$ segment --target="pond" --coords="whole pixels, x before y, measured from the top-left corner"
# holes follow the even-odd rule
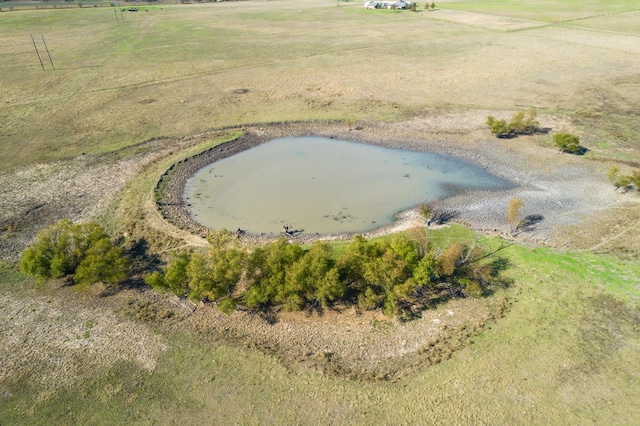
[[[213,229],[228,229],[234,231],[239,228],[254,234],[279,234],[285,225],[308,234],[356,233],[369,231],[393,223],[397,213],[434,200],[444,198],[467,190],[500,190],[514,187],[512,183],[491,174],[476,165],[447,155],[394,149],[321,137],[289,137],[271,141],[204,167],[187,181],[185,196],[191,213],[195,220]]]

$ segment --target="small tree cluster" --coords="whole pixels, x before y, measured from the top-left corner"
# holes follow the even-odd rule
[[[498,137],[503,138],[510,137],[518,135],[535,133],[539,128],[539,123],[536,119],[537,115],[535,110],[531,109],[526,112],[522,111],[515,112],[508,123],[505,119],[496,119],[493,115],[488,116],[486,124],[488,125],[492,133]]]
[[[579,137],[569,133],[557,133],[553,135],[552,139],[555,145],[559,148],[561,152],[572,153],[579,153],[583,150],[579,143]]]
[[[435,3],[433,2],[430,3],[426,2],[424,8],[426,10],[434,10],[436,7]]]
[[[103,282],[107,284],[117,284],[126,278],[129,265],[129,261],[123,254],[121,249],[113,245],[108,235],[100,225],[94,222],[82,224],[74,224],[68,220],[64,219],[57,223],[39,232],[35,242],[24,251],[21,259],[20,266],[22,272],[44,278],[59,278],[71,276],[74,282],[78,284],[89,284],[97,282]]]
[[[607,175],[608,180],[615,186],[616,190],[620,189],[624,192],[634,188],[640,192],[640,171],[634,171],[628,175],[621,175],[619,172],[619,168],[615,166],[612,166],[609,171]]]
[[[190,256],[184,253],[176,255],[161,272],[153,272],[145,277],[145,282],[155,288],[170,291],[179,296],[188,296],[193,300],[218,301],[218,307],[224,312],[232,312],[235,308],[235,304],[232,294],[244,271],[247,255],[245,251],[239,247],[238,241],[231,232],[225,230],[218,232],[214,232],[207,237],[210,244],[208,254],[202,255],[197,253]]]
[[[289,243],[282,238],[275,242],[256,249],[251,253],[247,271],[248,288],[244,296],[246,305],[251,308],[278,305],[289,311],[299,310],[307,306],[327,306],[344,295],[345,287],[339,278],[339,273],[331,254],[330,246],[326,243],[316,242],[308,249],[304,249],[298,245]]]
[[[487,253],[476,245],[469,246],[457,244],[443,250],[425,249],[420,243],[401,234],[385,239],[369,241],[358,235],[354,238],[343,255],[335,259],[329,244],[317,241],[307,249],[282,239],[254,249],[249,253],[240,249],[229,231],[221,231],[209,239],[212,245],[208,255],[178,255],[161,271],[149,275],[145,280],[150,285],[201,300],[216,301],[223,312],[231,312],[239,302],[250,308],[279,307],[290,311],[313,307],[327,307],[338,301],[356,304],[363,310],[382,308],[386,315],[404,315],[436,293],[446,291],[453,295],[481,295],[494,271],[490,266],[480,261]],[[244,292],[236,292],[236,286],[242,277],[246,286]]]

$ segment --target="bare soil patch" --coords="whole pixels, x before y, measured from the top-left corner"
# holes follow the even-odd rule
[[[33,291],[19,297],[9,294],[0,294],[0,310],[2,318],[0,322],[0,333],[3,337],[0,346],[0,358],[2,366],[0,370],[0,383],[5,386],[25,379],[33,381],[39,393],[34,399],[42,401],[58,390],[72,387],[89,375],[123,362],[129,362],[148,372],[155,370],[158,358],[168,347],[164,338],[143,324],[123,317],[109,304],[104,305],[103,300],[74,294],[71,289],[67,288],[48,295]]]

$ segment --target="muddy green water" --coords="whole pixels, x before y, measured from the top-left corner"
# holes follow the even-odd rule
[[[371,145],[317,137],[293,137],[274,140],[226,159],[213,163],[197,172],[187,183],[185,196],[195,220],[213,229],[225,228],[234,231],[239,228],[255,234],[279,234],[285,224],[309,234],[321,234],[369,231],[393,223],[395,214],[423,203],[449,196],[457,192],[476,189],[497,190],[514,187],[512,183],[491,174],[476,165],[445,155],[384,148]]]

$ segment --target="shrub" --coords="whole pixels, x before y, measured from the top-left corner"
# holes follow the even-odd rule
[[[616,189],[622,189],[624,193],[632,187],[636,187],[636,190],[640,190],[640,171],[634,171],[629,175],[620,175],[618,167],[612,166],[607,173],[607,177],[610,182],[615,186]]]
[[[506,214],[508,223],[510,224],[511,229],[511,233],[513,233],[517,230],[520,223],[520,211],[524,204],[521,198],[515,197],[510,200],[507,207],[507,212]]]
[[[555,133],[552,138],[554,143],[562,152],[573,153],[580,153],[581,149],[578,136],[573,135],[569,133]]]
[[[531,109],[526,112],[522,111],[515,112],[509,122],[504,119],[497,119],[491,115],[487,117],[486,123],[489,127],[492,133],[499,137],[503,138],[523,134],[528,134],[535,133],[539,128],[539,123],[536,118],[537,116],[535,110]]]
[[[531,109],[526,112],[520,111],[514,113],[510,121],[507,126],[510,133],[517,134],[527,134],[534,133],[539,128],[539,123],[536,118],[537,116],[535,110]]]
[[[509,129],[506,120],[502,119],[497,119],[493,116],[487,116],[487,121],[486,123],[489,127],[492,133],[499,137],[505,137],[509,135]]]
[[[34,243],[27,248],[23,253],[20,264],[21,271],[25,273],[38,276],[43,279],[72,276],[75,283],[88,284],[101,281],[107,284],[115,284],[125,279],[129,263],[123,254],[120,248],[114,247],[108,235],[100,225],[94,222],[82,224],[74,224],[68,220],[64,219],[39,232]]]
[[[170,291],[179,296],[183,296],[187,295],[189,290],[188,285],[187,267],[190,261],[190,257],[185,253],[181,253],[174,256],[171,260],[168,265],[163,268],[161,273],[157,271],[145,276],[144,282],[156,289],[162,291]]]
[[[630,181],[632,185],[634,185],[637,190],[640,190],[640,171],[633,171],[630,177]]]

